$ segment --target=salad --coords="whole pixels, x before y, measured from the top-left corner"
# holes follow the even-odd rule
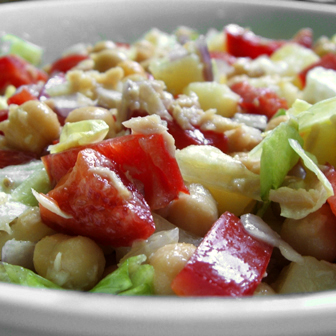
[[[124,295],[220,296],[235,297],[315,292],[336,289],[336,131],[336,36],[314,38],[311,28],[303,28],[288,40],[274,40],[257,35],[248,28],[229,23],[221,30],[211,29],[204,34],[183,25],[170,34],[153,28],[133,43],[104,40],[93,44],[79,43],[62,52],[51,64],[43,65],[43,49],[14,35],[4,34],[0,39],[0,281],[32,287]]]

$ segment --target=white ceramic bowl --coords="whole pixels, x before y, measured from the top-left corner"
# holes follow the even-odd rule
[[[232,299],[210,298],[127,297],[118,297],[26,288],[13,285],[0,284],[0,336],[41,336],[74,335],[78,336],[125,335],[147,336],[218,335],[272,336],[285,335],[336,335],[336,292],[327,292],[308,295],[299,295],[265,298]],[[45,47],[45,61],[51,61],[65,48],[80,41],[93,43],[105,37],[117,41],[132,41],[150,28],[155,27],[171,32],[177,25],[186,25],[203,31],[211,27],[221,28],[227,23],[235,23],[251,27],[253,31],[268,37],[289,38],[301,27],[312,27],[316,37],[324,34],[330,36],[335,33],[336,6],[282,1],[246,1],[238,0],[204,1],[192,0],[148,1],[68,0],[66,1],[46,1],[5,4],[0,5],[0,30],[19,35]]]

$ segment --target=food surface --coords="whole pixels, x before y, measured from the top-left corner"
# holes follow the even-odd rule
[[[43,64],[42,48],[11,34],[3,34],[0,42],[0,281],[32,287],[123,295],[159,295],[244,297],[315,292],[336,289],[336,113],[336,37],[315,37],[312,30],[304,27],[288,40],[275,40],[256,35],[248,28],[229,23],[220,30],[212,29],[202,34],[188,27],[177,27],[172,34],[153,28],[132,44],[109,40],[95,42],[83,41],[60,52],[52,64]]]

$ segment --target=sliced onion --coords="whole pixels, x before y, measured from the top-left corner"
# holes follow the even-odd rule
[[[20,241],[13,239],[7,241],[4,245],[2,249],[2,261],[8,263],[21,266],[26,268],[32,270],[34,269],[33,260],[33,256],[35,245],[35,243],[28,241]]]
[[[178,242],[179,238],[179,228],[173,228],[175,229],[156,232],[146,240],[142,240],[136,241],[132,244],[132,248],[127,254],[123,256],[119,262],[120,263],[133,256],[143,254],[148,257],[155,252],[160,248],[168,244],[173,244]]]
[[[172,61],[176,61],[185,57],[189,54],[188,53],[187,49],[181,46],[177,46],[169,52],[167,56],[169,61],[174,62]]]
[[[113,108],[117,108],[119,105],[122,99],[122,93],[118,91],[114,90],[109,90],[99,86],[99,87],[96,88],[97,100],[97,104],[102,107],[110,109]]]
[[[37,192],[33,189],[32,188],[32,192],[37,201],[43,206],[50,211],[61,217],[66,219],[70,219],[73,218],[72,216],[68,214],[61,210],[56,202],[54,202],[49,198],[44,195]]]
[[[268,244],[275,247],[279,248],[282,255],[287,259],[294,262],[301,263],[303,262],[303,257],[292,248],[289,244],[282,240],[278,233],[274,231],[259,217],[255,215],[251,214],[246,214],[241,216],[241,221],[245,229],[250,235],[259,240],[263,241]]]
[[[265,130],[267,125],[267,117],[263,115],[252,114],[242,113],[237,113],[232,117],[233,121],[235,121],[239,123],[242,123],[248,126],[260,129],[261,130]]]
[[[204,66],[203,73],[205,81],[213,81],[214,79],[213,71],[212,66],[212,62],[205,37],[201,35],[196,41],[196,45],[197,49],[199,52],[202,62]]]
[[[200,245],[200,244],[203,239],[203,237],[198,236],[194,234],[179,228],[179,238],[178,242],[181,243],[188,243],[192,244],[196,246]],[[161,216],[155,213],[152,213],[156,228],[156,232],[157,232],[165,230],[172,230],[172,229],[176,228],[176,226]]]

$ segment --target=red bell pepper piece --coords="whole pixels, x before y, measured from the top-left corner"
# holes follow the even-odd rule
[[[0,110],[0,122],[5,120],[8,119],[8,111],[9,113],[8,109],[4,109]]]
[[[179,192],[189,192],[184,184],[176,159],[169,152],[166,146],[165,140],[163,134],[133,134],[110,139],[97,143],[86,146],[95,150],[113,160],[120,166],[121,170],[133,179],[139,182],[139,188],[144,190],[145,199],[152,209],[157,209],[167,206],[171,200],[178,198]],[[77,147],[60,153],[52,154],[42,157],[42,160],[52,182],[58,182],[75,164],[78,152],[85,147]]]
[[[31,161],[38,158],[36,156],[34,153],[18,151],[16,150],[0,150],[0,169],[11,165],[17,165],[30,162]]]
[[[238,57],[249,57],[254,59],[262,55],[266,55],[270,56],[278,49],[286,43],[290,42],[297,43],[306,47],[311,47],[312,43],[312,31],[309,29],[304,29],[298,32],[294,38],[290,41],[282,40],[275,40],[266,38],[255,34],[251,31],[234,24],[230,24],[224,28],[226,39],[226,43],[227,51],[232,55]]]
[[[79,63],[84,60],[88,59],[89,57],[88,55],[75,54],[71,55],[65,56],[57,60],[52,64],[50,69],[49,72],[51,74],[58,72],[66,73],[68,71],[74,67]]]
[[[38,82],[47,80],[47,75],[41,70],[40,70],[21,58],[15,55],[7,55],[0,58],[0,94],[3,94],[5,90],[8,85],[12,85],[17,88],[23,85],[33,84]]]
[[[265,115],[269,119],[280,109],[288,109],[288,105],[287,101],[283,98],[279,97],[276,93],[271,90],[267,88],[256,88],[251,85],[246,81],[242,81],[234,84],[229,88],[236,93],[241,96],[241,100],[238,105],[247,113]]]
[[[200,130],[199,127],[193,127],[193,129],[184,129],[174,120],[172,121],[167,121],[168,131],[175,139],[175,145],[177,149],[182,149],[190,145],[211,145],[220,149],[222,152],[227,153],[228,149],[227,144],[227,138],[224,133],[221,133],[209,130]]]
[[[147,239],[155,230],[154,221],[150,209],[143,196],[120,169],[118,164],[93,149],[84,149],[78,153],[78,157],[74,167],[47,195],[50,200],[57,203],[61,210],[72,217],[66,218],[47,209],[40,203],[40,211],[43,222],[57,231],[72,235],[81,235],[86,236],[100,243],[115,246],[113,247],[130,246],[136,239]]]
[[[303,88],[306,84],[306,81],[307,73],[312,69],[316,67],[322,67],[326,69],[336,70],[336,54],[332,53],[329,53],[325,55],[319,60],[313,64],[304,69],[297,75],[300,80]]]
[[[272,253],[273,247],[266,243],[256,239],[247,233],[239,218],[229,212],[225,212],[215,223],[185,266],[172,282],[172,288],[175,293],[180,296],[225,296],[238,297],[252,295],[264,276],[267,267]]]
[[[20,105],[30,100],[37,100],[38,98],[27,89],[29,88],[23,87],[22,87],[18,89],[14,95],[7,99],[7,105],[14,104]]]
[[[177,123],[175,119],[171,120],[163,119],[167,122],[168,134],[172,135],[175,141],[175,145],[177,149],[182,149],[190,145],[211,145],[218,148],[223,152],[226,153],[228,152],[227,139],[226,135],[222,132],[217,132],[210,130],[201,130],[199,126],[194,126],[190,129],[184,129]],[[136,117],[143,117],[149,115],[144,111],[133,111],[131,118]]]
[[[211,51],[210,54],[210,58],[213,59],[221,60],[226,62],[227,64],[232,65],[236,62],[236,57],[232,55],[227,52],[221,51]]]

